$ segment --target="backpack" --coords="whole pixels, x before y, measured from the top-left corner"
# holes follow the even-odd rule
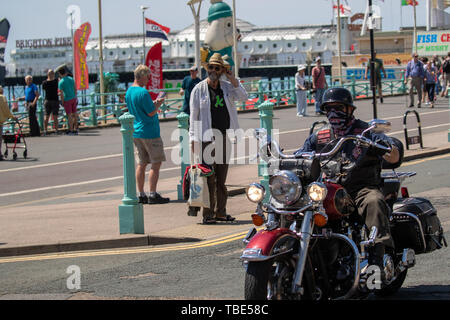
[[[450,73],[450,61],[448,58],[444,63],[442,69],[444,73]]]

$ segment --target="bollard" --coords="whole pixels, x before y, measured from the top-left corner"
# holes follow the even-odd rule
[[[258,106],[259,113],[260,119],[260,127],[266,129],[269,137],[273,136],[272,135],[273,123],[273,109],[274,105],[271,101],[266,101]],[[264,160],[260,158],[258,165],[258,176],[263,177],[260,181],[263,186],[267,192],[265,197],[264,202],[268,202],[270,195],[268,191],[269,189],[269,179],[268,164]]]
[[[351,78],[352,79],[351,82],[351,92],[354,100],[355,98],[356,100],[356,80],[355,73],[352,73]]]
[[[119,204],[119,222],[120,234],[125,234],[129,233],[142,234],[144,233],[144,224],[143,207],[141,203],[138,203],[138,199],[136,195],[136,188],[135,165],[133,139],[132,135],[134,130],[133,125],[135,117],[127,112],[118,119],[121,124],[121,129],[123,144],[123,163],[124,185],[124,195],[121,206]]]
[[[95,92],[92,92],[90,95],[90,101],[91,119],[91,125],[95,127],[97,127],[98,123],[97,118],[96,108],[95,97]]]
[[[177,117],[178,122],[179,134],[180,147],[180,151],[179,155],[181,160],[180,166],[182,171],[180,172],[181,176],[180,181],[177,187],[178,200],[183,200],[183,180],[186,169],[189,164],[189,154],[190,150],[189,141],[189,136],[188,132],[189,128],[189,115],[183,112],[181,112]]]

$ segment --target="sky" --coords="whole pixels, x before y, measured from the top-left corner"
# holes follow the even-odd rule
[[[6,52],[6,62],[9,62],[9,51],[16,48],[16,40],[70,37],[71,31],[66,24],[69,19],[68,8],[73,5],[79,8],[81,23],[90,22],[92,27],[91,38],[98,38],[99,33],[98,12],[98,1],[92,0],[0,0],[1,6],[0,19],[7,18],[11,25]],[[143,5],[149,7],[146,13],[146,17],[168,27],[173,31],[181,30],[194,23],[192,11],[187,4],[188,0],[102,0],[102,20],[103,36],[130,33],[142,33],[142,12],[139,6]],[[315,24],[324,24],[331,23],[332,15],[332,0],[235,0],[237,18],[247,21],[257,26],[269,26]],[[379,6],[383,21],[383,31],[398,30],[401,22],[404,27],[413,25],[413,8],[409,6],[401,8],[400,4],[401,0],[372,0],[373,4]],[[341,0],[341,3],[348,4],[352,10],[352,14],[365,11],[367,0]],[[417,26],[424,26],[426,22],[426,0],[418,0],[419,4],[416,9],[417,15]],[[206,19],[210,5],[210,0],[203,0],[200,12],[200,19]],[[223,0],[229,4],[232,8],[232,0]]]

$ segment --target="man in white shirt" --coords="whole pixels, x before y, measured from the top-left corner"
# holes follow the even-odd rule
[[[235,101],[246,101],[248,96],[246,91],[229,69],[219,53],[214,53],[207,64],[208,77],[196,85],[192,91],[190,101],[190,126],[189,133],[191,146],[194,159],[203,159],[199,161],[212,166],[215,174],[208,177],[208,185],[210,196],[210,208],[203,208],[203,224],[212,224],[218,221],[232,221],[236,219],[226,213],[227,191],[225,184],[229,165],[230,143],[226,133],[228,129],[235,130],[239,128]],[[209,158],[204,149],[212,150],[209,146],[215,140],[215,146]],[[228,81],[220,79],[224,74]]]

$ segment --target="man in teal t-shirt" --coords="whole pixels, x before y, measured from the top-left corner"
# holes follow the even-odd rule
[[[163,161],[166,161],[163,142],[160,136],[160,129],[158,115],[158,109],[164,101],[164,98],[157,99],[154,103],[145,87],[149,80],[150,70],[147,66],[139,65],[134,72],[135,80],[133,84],[127,91],[125,98],[129,112],[135,117],[134,124],[134,134],[133,132],[134,143],[137,149],[139,161],[137,166],[136,173],[137,185],[139,193],[139,203],[157,204],[168,203],[171,199],[162,197],[156,191],[157,184],[159,177],[160,168]],[[149,181],[150,193],[148,197],[144,192],[145,176],[146,166],[151,163],[151,168],[149,174]]]
[[[77,103],[78,105],[77,93],[74,80],[68,73],[67,68],[60,68],[62,69],[57,69],[61,79],[58,84],[58,89],[60,90],[60,94],[61,102],[63,106],[68,117],[69,123],[67,134],[70,135],[78,135],[78,124]]]

